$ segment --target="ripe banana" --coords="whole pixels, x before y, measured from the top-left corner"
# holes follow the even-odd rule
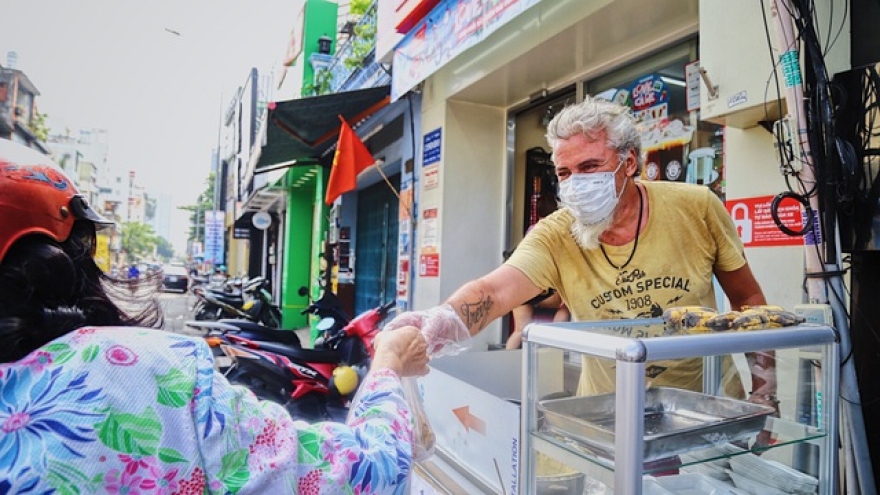
[[[726,331],[734,329],[736,319],[740,316],[740,312],[736,311],[731,311],[719,314],[710,319],[706,322],[706,326],[713,331]]]
[[[786,310],[780,306],[770,305],[759,305],[757,306],[744,306],[744,309],[760,311],[764,313],[768,321],[769,328],[777,328],[797,325],[804,322],[805,318],[792,312]]]
[[[670,308],[664,311],[662,317],[666,326],[666,333],[675,333],[683,331],[690,333],[697,333],[708,332],[710,329],[706,326],[706,322],[717,314],[715,310],[711,308],[699,306],[683,306]]]
[[[758,305],[754,306],[744,306],[742,312],[732,311],[718,315],[706,322],[706,326],[715,331],[725,331],[729,330],[742,331],[787,327],[796,325],[805,322],[804,318],[786,310],[780,306],[766,305]]]

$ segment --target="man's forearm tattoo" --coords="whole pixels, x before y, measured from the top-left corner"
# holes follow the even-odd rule
[[[481,293],[480,298],[474,302],[463,302],[458,311],[463,317],[465,323],[470,330],[473,326],[478,324],[478,328],[482,328],[486,325],[490,310],[494,303],[491,297]]]

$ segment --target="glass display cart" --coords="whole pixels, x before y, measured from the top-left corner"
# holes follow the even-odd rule
[[[834,494],[838,485],[837,459],[838,397],[840,359],[837,332],[827,326],[806,324],[782,328],[693,334],[671,333],[643,339],[664,322],[660,318],[529,325],[523,336],[522,474],[519,493],[534,494],[546,491],[547,481],[580,479],[555,493],[665,494],[670,493],[803,493]],[[577,371],[587,359],[616,371],[610,378],[613,389],[600,394],[539,398],[540,359],[553,353],[563,352],[567,363]],[[772,351],[776,357],[777,408],[746,401],[741,391],[750,391],[750,353]],[[696,372],[702,371],[702,390],[697,392],[660,384],[650,378],[685,361],[696,362]],[[742,382],[739,398],[725,392],[731,375]]]

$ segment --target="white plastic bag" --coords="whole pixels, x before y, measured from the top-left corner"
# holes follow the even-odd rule
[[[404,377],[402,381],[403,393],[411,412],[413,420],[413,458],[416,463],[430,458],[434,453],[434,449],[436,441],[436,437],[431,426],[426,413],[420,388],[418,381],[416,377]]]

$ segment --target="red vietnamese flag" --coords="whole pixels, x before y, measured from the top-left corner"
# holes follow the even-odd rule
[[[332,205],[338,196],[355,189],[357,185],[357,177],[363,170],[372,165],[376,161],[365,145],[343,118],[339,116],[342,124],[325,197],[326,205]]]

